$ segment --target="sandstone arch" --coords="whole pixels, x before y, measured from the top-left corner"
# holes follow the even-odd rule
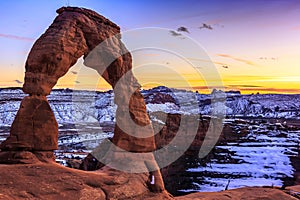
[[[32,162],[35,160],[45,161],[54,159],[53,150],[57,149],[58,126],[53,113],[50,107],[46,97],[49,94],[59,78],[66,74],[70,67],[76,63],[77,59],[83,55],[85,59],[92,50],[100,43],[111,37],[120,33],[120,28],[115,24],[93,11],[84,8],[66,7],[63,7],[57,10],[58,15],[51,25],[46,31],[34,44],[28,56],[25,67],[25,82],[23,86],[23,91],[29,95],[22,100],[20,108],[12,125],[10,135],[0,146],[0,162],[5,163],[23,163]],[[103,59],[96,64],[87,62],[87,66],[96,69],[113,88],[121,77],[128,72],[128,77],[129,84],[124,85],[124,93],[115,96],[115,101],[118,106],[116,118],[122,122],[122,112],[125,107],[121,104],[126,99],[130,99],[129,109],[132,119],[141,126],[145,126],[150,124],[143,97],[137,88],[131,97],[127,92],[139,84],[131,72],[132,64],[131,54],[127,52],[126,48],[119,38],[112,40],[112,44],[107,45],[99,51]],[[150,152],[155,150],[154,134],[151,128],[147,130],[153,135],[145,138],[138,137],[141,133],[137,130],[129,135],[116,125],[112,142],[117,146],[127,151],[134,152]],[[163,184],[159,171],[154,173],[156,180],[157,190],[163,190]],[[117,58],[103,71],[101,64],[107,64],[104,58]]]

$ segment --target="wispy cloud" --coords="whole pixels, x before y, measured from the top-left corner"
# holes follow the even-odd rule
[[[22,84],[23,82],[17,79],[13,81],[17,83],[19,84]]]
[[[199,29],[206,29],[213,30],[213,28],[210,24],[202,23],[202,26],[199,27]]]
[[[256,64],[251,61],[244,59],[239,58],[226,54],[217,54],[217,56],[222,57],[228,58],[241,62],[249,65],[256,66]]]
[[[142,55],[146,56],[153,57],[161,56],[161,54],[155,53],[147,53]]]
[[[181,36],[183,35],[175,31],[171,30],[169,31],[171,35],[175,37],[180,36]]]
[[[190,33],[187,27],[182,26],[178,28],[177,31],[179,32],[183,32]]]
[[[257,92],[272,93],[289,94],[287,93],[294,94],[300,94],[300,89],[286,88],[249,88],[245,89],[246,88],[242,89],[241,90]]]
[[[32,38],[25,37],[13,35],[7,34],[1,34],[0,32],[0,37],[5,38],[17,40],[27,41],[31,42],[35,40]]]
[[[221,85],[219,86],[193,86],[192,88],[195,90],[200,90],[215,89],[219,89],[224,90],[225,88],[225,87]],[[187,88],[182,88],[185,89]]]
[[[237,88],[259,88],[263,86],[253,85],[228,85],[228,87]]]
[[[187,58],[188,60],[192,60],[200,62],[211,63],[213,63],[218,65],[227,66],[228,64],[220,62],[210,60],[195,58]]]

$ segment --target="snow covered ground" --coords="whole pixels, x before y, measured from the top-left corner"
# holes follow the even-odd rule
[[[85,123],[98,122],[102,123],[114,121],[115,116],[116,106],[113,101],[114,95],[112,91],[104,92],[82,91],[73,91],[68,89],[54,90],[48,97],[49,102],[59,124],[70,123],[76,123],[81,122]],[[226,93],[226,101],[224,101],[224,107],[227,116],[234,117],[252,117],[275,118],[279,118],[300,119],[300,95],[268,94],[244,95],[234,92],[230,93]],[[212,108],[221,103],[210,99],[216,95],[212,94],[208,95],[183,90],[171,89],[161,86],[148,90],[142,90],[147,106],[148,112],[162,111],[168,113],[174,113],[193,114],[200,113],[204,115],[212,115]],[[20,104],[21,99],[25,96],[20,89],[0,89],[0,126],[10,126],[15,116]]]
[[[296,156],[298,153],[300,135],[300,131],[281,131],[283,130],[268,131],[259,133],[254,130],[249,133],[246,137],[241,138],[236,142],[228,143],[221,145],[215,147],[215,158],[213,158],[204,166],[199,165],[198,167],[189,168],[187,171],[193,180],[191,188],[180,190],[183,192],[206,191],[223,191],[228,183],[228,189],[232,189],[247,186],[282,186],[286,184],[288,179],[292,180],[294,171],[290,161],[289,156]]]
[[[223,191],[227,184],[230,189],[244,186],[263,185],[273,185],[280,186],[284,184],[284,180],[292,178],[293,170],[288,156],[294,156],[297,151],[300,132],[275,129],[270,129],[268,123],[256,123],[245,124],[251,129],[248,135],[234,142],[225,143],[214,148],[215,155],[205,166],[195,163],[187,165],[187,173],[190,184],[188,188],[181,188],[180,192],[205,191]],[[51,107],[59,124],[59,146],[60,150],[55,153],[60,161],[64,162],[63,158],[82,158],[104,139],[113,135],[116,106],[113,100],[114,96],[113,92],[73,91],[68,89],[52,90],[48,98]],[[289,95],[269,94],[241,95],[236,92],[226,93],[226,101],[224,101],[224,108],[229,118],[253,117],[270,118],[300,119],[300,95]],[[196,114],[211,115],[213,108],[225,99],[217,93],[208,95],[182,90],[171,89],[164,87],[159,87],[149,90],[143,90],[148,112],[162,111],[168,113]],[[9,130],[24,95],[21,89],[0,89],[0,143],[8,136]],[[241,124],[235,124],[238,129]],[[224,122],[229,123],[230,119]]]

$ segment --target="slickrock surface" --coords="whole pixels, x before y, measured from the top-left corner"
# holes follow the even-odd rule
[[[11,199],[37,199],[58,200],[56,199],[74,200],[78,199],[83,200],[102,200],[109,199],[113,200],[130,199],[170,199],[170,195],[166,192],[158,193],[153,193],[149,191],[146,182],[148,178],[147,173],[143,174],[130,174],[106,168],[96,172],[86,172],[64,167],[54,163],[53,164],[37,163],[38,164],[0,165],[0,171],[1,175],[0,184],[0,199],[6,200]]]
[[[188,195],[175,198],[178,200],[229,200],[227,199],[236,200],[243,200],[241,199],[248,200],[293,200],[298,199],[288,194],[290,190],[283,191],[277,188],[273,188],[253,187],[244,187],[246,188],[241,188],[237,189],[224,191],[220,192],[211,192],[195,193]]]
[[[237,200],[243,199],[258,200],[262,199],[267,200],[292,200],[297,199],[291,195],[296,196],[299,191],[296,186],[282,190],[275,188],[250,187],[224,191],[220,192],[216,192],[194,193],[189,195],[178,197],[172,197],[167,192],[157,193],[150,192],[145,183],[147,179],[147,174],[129,174],[105,168],[99,171],[91,172],[87,172],[64,167],[57,164],[49,164],[41,163],[39,164],[0,165],[0,172],[1,176],[0,183],[0,200],[23,199],[36,199],[55,200],[59,199],[72,200],[125,200],[129,199],[142,200],[167,200],[171,199],[186,200],[195,200],[199,199],[212,200],[226,200],[230,199]]]

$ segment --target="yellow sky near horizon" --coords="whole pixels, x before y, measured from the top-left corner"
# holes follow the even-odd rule
[[[259,75],[249,75],[241,74],[240,70],[236,70],[236,73],[232,73],[233,69],[228,73],[228,69],[222,67],[215,64],[216,67],[220,74],[221,80],[205,80],[197,70],[189,66],[184,66],[178,67],[176,62],[173,67],[171,62],[160,63],[158,64],[154,62],[152,57],[152,63],[137,67],[134,67],[134,73],[142,86],[143,89],[148,89],[162,85],[173,88],[177,88],[198,91],[201,93],[210,93],[213,88],[222,88],[227,91],[232,90],[240,90],[243,94],[260,93],[275,93],[300,94],[300,76],[271,75],[263,75],[265,72],[257,73]],[[75,66],[63,77],[59,81],[56,88],[62,88],[66,87],[78,89],[99,90],[107,90],[111,89],[110,85],[106,83],[106,81],[98,75],[96,71],[79,64],[80,62]],[[79,75],[74,75],[71,71],[78,71]]]
[[[258,58],[256,61],[256,66],[243,66],[248,64],[241,64],[245,69],[243,74],[236,64],[237,61],[233,60],[229,62],[226,58],[222,58],[217,61],[213,61],[215,67],[219,73],[221,80],[214,84],[215,80],[205,80],[201,75],[201,67],[199,67],[200,70],[196,69],[181,61],[176,60],[172,61],[172,57],[166,60],[166,56],[162,55],[151,54],[143,52],[143,60],[146,64],[139,66],[134,66],[134,73],[141,84],[143,89],[148,89],[162,85],[173,88],[177,88],[198,91],[201,93],[210,93],[213,88],[223,87],[224,90],[240,90],[243,94],[260,93],[275,93],[300,94],[300,76],[297,76],[299,68],[296,68],[294,76],[284,74],[282,71],[276,72],[276,68],[287,65],[292,65],[297,66],[299,62],[296,58],[293,62],[290,60],[262,60]],[[55,88],[67,88],[93,90],[99,90],[103,91],[111,89],[110,85],[102,78],[98,74],[95,70],[88,68],[83,65],[83,60],[79,59],[76,65],[72,67],[64,77],[60,78]],[[1,87],[13,86],[14,87],[20,87],[23,85],[14,81],[16,75],[9,72],[8,74],[0,74],[1,80]],[[21,67],[17,80],[23,81],[24,76],[24,71]],[[257,72],[253,75],[247,75],[247,69],[253,73],[254,68]],[[228,68],[224,68],[221,64],[228,64]],[[267,73],[270,69],[275,68],[271,73]],[[263,65],[267,66],[267,70],[262,68]],[[78,72],[78,74],[73,74],[72,71]],[[203,61],[204,66],[207,61]],[[137,56],[141,55],[135,55],[133,57]]]

